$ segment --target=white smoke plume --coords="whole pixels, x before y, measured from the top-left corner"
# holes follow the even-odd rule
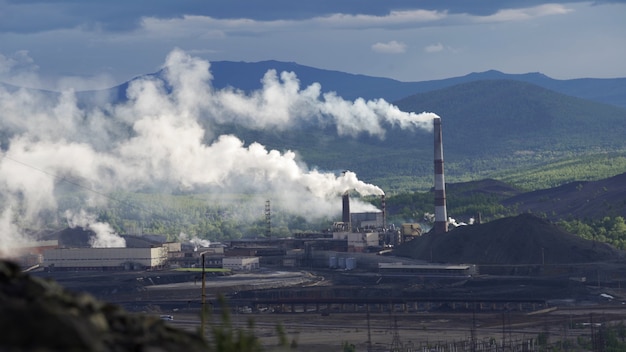
[[[196,236],[190,236],[185,233],[181,232],[178,237],[180,242],[188,242],[192,245],[194,246],[194,251],[196,251],[200,248],[207,248],[211,245],[211,241],[205,239],[201,239]]]
[[[307,217],[329,216],[340,213],[339,196],[347,190],[357,190],[362,196],[384,194],[380,188],[359,180],[352,171],[337,175],[309,169],[292,151],[281,152],[267,149],[258,143],[246,144],[234,135],[213,136],[213,131],[203,126],[201,120],[210,124],[235,123],[251,128],[287,129],[304,122],[336,126],[338,135],[356,135],[363,132],[383,138],[385,124],[408,128],[432,129],[433,113],[405,113],[383,100],[367,101],[361,99],[346,101],[332,93],[321,94],[319,83],[301,89],[295,74],[270,71],[263,77],[263,89],[248,94],[232,89],[215,90],[211,84],[210,64],[177,49],[168,55],[163,68],[163,79],[149,76],[132,81],[126,93],[128,100],[123,103],[108,103],[87,108],[79,106],[74,91],[64,91],[61,95],[24,89],[8,89],[0,85],[0,212],[0,243],[12,243],[22,225],[35,226],[43,213],[60,210],[56,196],[62,183],[69,182],[88,190],[83,201],[85,206],[107,200],[102,195],[115,190],[133,191],[157,186],[164,190],[208,188],[215,192],[259,194],[255,200],[261,204],[270,194],[273,206]]]
[[[80,227],[91,230],[96,234],[90,238],[89,243],[94,248],[113,248],[126,247],[126,243],[125,239],[118,235],[109,224],[96,221],[96,216],[89,214],[83,210],[77,213],[67,210],[65,216],[69,227],[71,228]]]

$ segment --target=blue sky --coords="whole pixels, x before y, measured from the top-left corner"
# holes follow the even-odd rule
[[[196,0],[109,1],[91,2],[76,0],[0,0],[0,81],[47,87],[74,86],[78,89],[112,85],[159,69],[170,51],[176,48],[208,61],[242,61],[281,60],[321,68],[409,81],[419,81],[452,77],[493,69],[509,73],[540,72],[556,79],[626,77],[626,1],[599,1],[595,2],[519,0],[485,2],[441,0],[418,1],[396,0],[375,1],[353,0],[318,0],[309,2],[288,0],[238,0],[218,1]]]

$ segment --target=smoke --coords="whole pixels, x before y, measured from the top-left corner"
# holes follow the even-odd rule
[[[185,233],[181,232],[178,237],[181,242],[188,242],[192,245],[194,246],[194,251],[197,251],[199,247],[200,248],[206,248],[210,247],[211,241],[203,239],[201,239],[196,236],[190,236]]]
[[[251,128],[263,129],[270,128],[284,130],[306,121],[335,126],[339,135],[355,136],[362,132],[383,138],[386,132],[380,123],[384,122],[403,128],[420,128],[432,131],[432,119],[437,115],[430,113],[415,114],[400,111],[397,107],[381,99],[369,101],[360,98],[353,101],[347,101],[330,92],[322,94],[320,84],[316,83],[302,89],[294,72],[282,72],[279,76],[275,70],[269,70],[262,79],[262,89],[246,94],[234,88],[215,91],[210,83],[212,78],[209,63],[190,56],[180,50],[175,50],[167,57],[164,69],[164,76],[174,93],[169,96],[188,113],[207,112],[212,120],[217,123],[235,123]],[[134,87],[145,91],[145,81]],[[148,89],[159,90],[163,87],[153,86]],[[135,97],[134,93],[128,96]]]
[[[70,228],[80,227],[91,230],[96,234],[90,238],[89,243],[94,248],[126,247],[126,243],[125,239],[118,235],[109,224],[96,221],[96,216],[88,214],[84,209],[77,213],[67,210],[64,217],[67,219],[67,223]]]
[[[305,122],[323,126],[334,125],[339,135],[353,136],[364,133],[384,138],[386,124],[406,128],[432,129],[433,113],[406,113],[381,99],[345,101],[333,93],[321,94],[321,86],[317,83],[302,89],[294,73],[268,71],[262,80],[263,88],[249,94],[232,88],[217,90],[211,85],[210,63],[174,49],[166,58],[161,77],[147,76],[132,81],[126,91],[127,101],[120,103],[106,103],[85,107],[77,103],[76,94],[70,90],[58,94],[24,89],[8,89],[0,84],[0,190],[0,242],[5,246],[23,235],[25,227],[36,228],[52,211],[67,215],[73,224],[83,223],[76,218],[81,209],[107,201],[103,195],[116,190],[131,191],[148,189],[177,190],[209,189],[216,194],[215,202],[220,203],[219,193],[250,193],[250,202],[261,204],[271,196],[273,208],[308,217],[330,216],[340,213],[339,195],[354,189],[362,195],[380,195],[384,192],[379,187],[360,181],[352,171],[337,175],[308,168],[295,152],[270,150],[258,143],[246,144],[234,135],[214,136],[210,126],[234,123],[250,128],[284,130]],[[59,208],[59,190],[69,183],[83,191],[79,204],[73,204],[71,213]],[[89,220],[89,227],[99,233],[93,244],[99,246],[120,245],[112,230]]]

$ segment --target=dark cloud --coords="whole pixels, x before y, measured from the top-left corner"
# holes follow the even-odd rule
[[[36,32],[56,29],[80,27],[91,27],[114,31],[130,30],[136,27],[142,17],[172,18],[190,14],[222,18],[249,18],[258,20],[303,19],[337,13],[351,14],[384,15],[393,10],[419,9],[434,10],[446,10],[451,13],[467,13],[477,15],[486,15],[494,13],[500,9],[527,7],[547,3],[541,0],[515,0],[480,2],[473,2],[453,0],[430,0],[426,1],[402,0],[369,1],[357,0],[318,0],[312,1],[274,0],[237,0],[217,1],[195,0],[152,0],[148,2],[142,1],[114,0],[96,2],[79,0],[0,0],[0,32]],[[556,0],[551,3],[563,3],[580,2],[576,0]],[[595,3],[626,2],[626,0],[602,0]]]

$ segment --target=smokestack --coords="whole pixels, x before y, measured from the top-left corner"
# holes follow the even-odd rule
[[[434,185],[435,193],[435,222],[434,227],[435,233],[444,233],[448,231],[445,188],[445,183],[443,162],[443,149],[441,123],[441,118],[436,116],[433,120],[434,126],[434,179],[435,187]]]
[[[342,197],[343,203],[342,220],[346,225],[350,223],[350,202],[349,191],[346,191]]]
[[[386,230],[386,199],[384,193],[381,197],[382,218],[382,229],[385,230]]]

